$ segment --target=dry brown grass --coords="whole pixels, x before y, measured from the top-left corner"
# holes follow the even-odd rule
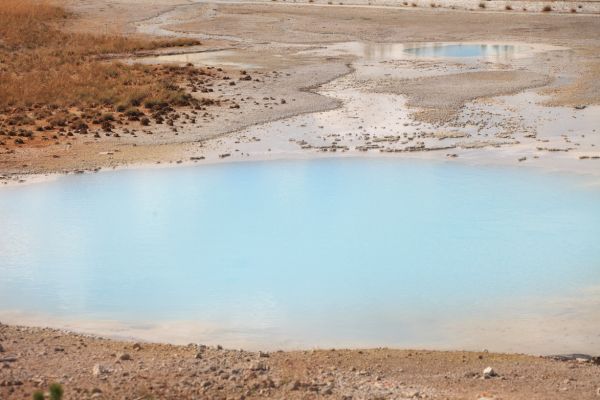
[[[107,60],[107,55],[128,54],[141,50],[149,50],[165,47],[199,44],[195,41],[185,40],[157,41],[122,36],[70,33],[60,28],[70,16],[64,9],[38,0],[0,0],[0,146],[31,145],[36,146],[71,138],[76,134],[94,133],[94,137],[109,136],[117,125],[139,124],[146,127],[150,122],[171,124],[178,116],[177,107],[190,107],[203,111],[207,105],[218,104],[207,98],[192,96],[189,91],[211,92],[210,86],[217,77],[228,79],[223,73],[215,70],[190,67],[133,65]]]
[[[150,73],[150,68],[103,62],[97,56],[115,53],[130,53],[135,51],[173,45],[190,44],[186,42],[163,42],[115,36],[68,33],[60,30],[60,23],[70,15],[61,8],[34,0],[1,0],[0,5],[0,99],[0,108],[26,106],[40,103],[61,106],[84,106],[94,104],[109,105],[130,104],[134,98],[138,102],[150,99],[165,101],[182,100],[183,92],[177,88],[173,79],[163,75],[160,80]]]

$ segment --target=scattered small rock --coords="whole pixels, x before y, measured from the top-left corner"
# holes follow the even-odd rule
[[[483,378],[485,379],[489,379],[498,376],[496,372],[495,372],[493,368],[488,366],[488,367],[484,369],[483,374]]]
[[[92,369],[92,372],[93,376],[97,377],[101,377],[111,372],[110,371],[107,367],[106,367],[100,364],[95,364]]]
[[[298,390],[301,388],[301,383],[297,380],[293,380],[295,381],[290,382],[288,386],[289,390],[293,391]]]
[[[256,361],[251,365],[250,369],[254,371],[263,371],[267,370],[267,367],[265,363],[261,361]]]
[[[577,354],[566,354],[549,356],[551,359],[559,361],[571,361],[586,360],[583,362],[594,359],[593,358],[593,357],[589,355],[585,354],[575,353]]]

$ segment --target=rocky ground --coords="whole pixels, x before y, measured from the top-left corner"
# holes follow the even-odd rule
[[[509,399],[600,399],[600,367],[598,360],[581,355],[567,357],[563,360],[522,355],[495,354],[486,352],[447,352],[381,349],[353,350],[330,349],[283,352],[252,352],[191,344],[186,346],[118,341],[69,333],[57,330],[0,325],[0,399],[30,399],[35,390],[46,390],[54,381],[63,385],[66,399],[184,399],[190,398],[235,399],[269,398],[290,399],[328,398],[335,399],[472,399],[476,400]]]

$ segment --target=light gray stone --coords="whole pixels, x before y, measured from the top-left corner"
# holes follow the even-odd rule
[[[497,375],[493,368],[488,366],[488,367],[484,369],[483,373],[483,377],[484,379],[488,379],[494,377],[498,376]]]

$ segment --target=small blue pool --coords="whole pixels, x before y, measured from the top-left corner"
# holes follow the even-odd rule
[[[515,45],[481,44],[429,44],[425,46],[413,47],[405,49],[405,52],[420,57],[442,57],[455,58],[478,57],[507,57],[512,55],[516,50]]]

